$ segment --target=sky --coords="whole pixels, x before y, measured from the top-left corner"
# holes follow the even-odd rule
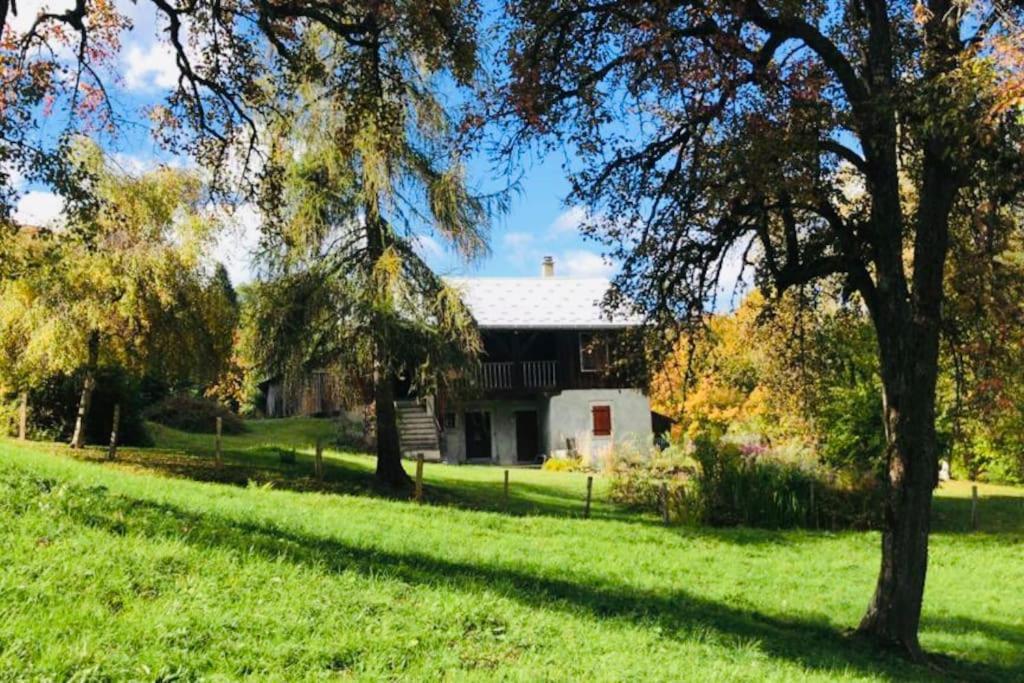
[[[586,209],[563,203],[570,189],[563,171],[561,154],[533,159],[522,170],[518,192],[511,198],[509,211],[495,220],[490,231],[490,254],[473,264],[463,263],[432,234],[419,235],[416,248],[432,267],[441,275],[503,276],[534,276],[538,274],[543,256],[553,256],[557,275],[579,277],[610,277],[615,268],[602,257],[599,246],[583,239],[577,229]],[[188,161],[171,157],[151,139],[143,110],[146,105],[159,103],[178,79],[171,51],[159,41],[155,17],[150,3],[116,0],[119,9],[131,18],[134,27],[124,37],[118,65],[120,80],[112,89],[113,99],[129,122],[122,126],[117,139],[103,143],[109,153],[125,170],[140,171],[162,164],[184,164]],[[225,264],[236,285],[252,279],[251,252],[257,243],[258,217],[251,207],[242,207],[235,215],[216,248],[214,256]],[[59,218],[61,207],[59,199],[44,187],[23,186],[14,219],[29,224],[46,224]],[[20,0],[14,27],[24,29],[40,9],[61,12],[72,4],[72,0]],[[500,185],[483,158],[470,164],[470,181],[485,188]],[[64,122],[53,121],[54,129]]]

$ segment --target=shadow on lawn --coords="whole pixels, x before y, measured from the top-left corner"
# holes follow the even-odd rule
[[[372,468],[329,457],[324,460],[324,481],[315,480],[312,455],[273,446],[259,446],[241,450],[225,450],[223,456],[224,464],[218,467],[212,453],[154,449],[122,449],[118,455],[117,464],[170,476],[198,481],[243,486],[253,483],[286,490],[367,496],[409,501],[413,492],[383,488],[376,484]],[[482,481],[467,479],[431,480],[427,476],[424,488],[426,504],[447,506],[478,511],[505,512],[516,516],[535,515],[566,517],[582,517],[584,507],[585,485],[581,479],[577,498],[569,495],[564,488],[513,481],[507,508],[502,499],[502,480]],[[596,519],[611,519],[641,524],[657,524],[653,518],[647,519],[605,501],[594,499],[590,515]],[[66,451],[72,458],[105,463],[105,450],[87,449],[83,451]],[[287,464],[281,460],[281,452],[295,455],[295,463]]]
[[[642,591],[628,586],[593,583],[532,573],[501,562],[472,564],[419,553],[358,546],[341,541],[279,528],[270,521],[245,521],[191,511],[180,507],[112,495],[101,487],[82,491],[93,500],[66,508],[64,513],[77,521],[113,534],[173,539],[201,548],[229,550],[244,555],[255,554],[274,561],[285,561],[335,573],[355,571],[365,576],[390,577],[412,584],[496,593],[532,607],[578,613],[599,619],[660,628],[663,635],[681,640],[705,638],[710,629],[737,648],[754,642],[770,657],[787,660],[816,671],[839,674],[849,671],[904,680],[934,680],[940,673],[872,649],[865,642],[843,635],[821,621],[771,616],[713,601],[679,589],[660,592]],[[1020,675],[1019,668],[937,657],[942,674],[963,680],[1006,681]],[[1007,626],[955,619],[930,623],[952,631],[977,630],[1017,643],[1021,637]]]

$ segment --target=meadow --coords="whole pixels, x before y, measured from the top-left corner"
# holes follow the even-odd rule
[[[818,680],[1024,680],[1024,489],[980,485],[979,530],[970,530],[970,483],[946,482],[938,493],[921,643],[933,656],[932,667],[920,667],[872,649],[849,634],[868,602],[878,565],[878,533],[668,527],[606,501],[606,482],[597,476],[592,518],[582,518],[586,475],[513,468],[507,507],[500,468],[426,465],[426,505],[393,498],[371,485],[373,458],[354,452],[327,451],[324,482],[313,477],[310,444],[335,432],[328,420],[282,420],[251,423],[249,433],[224,438],[224,465],[213,462],[213,438],[154,427],[155,449],[121,449],[117,462],[104,462],[101,448],[72,454],[64,445],[0,442],[0,679],[117,680],[320,680]],[[295,463],[281,461],[295,449]]]

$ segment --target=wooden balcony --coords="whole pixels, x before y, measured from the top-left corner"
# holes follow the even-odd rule
[[[512,361],[500,362],[483,362],[478,375],[478,384],[484,391],[504,391],[554,389],[558,383],[558,362],[554,360],[516,362]]]

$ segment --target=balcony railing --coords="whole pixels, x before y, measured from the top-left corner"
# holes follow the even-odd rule
[[[543,389],[556,387],[558,374],[557,361],[551,360],[542,361],[508,362],[486,362],[481,364],[478,377],[481,388],[488,390]]]
[[[545,360],[541,361],[523,361],[522,366],[523,382],[525,387],[530,388],[554,388],[557,384],[557,361],[551,360]]]
[[[481,364],[480,373],[480,384],[485,389],[509,389],[513,388],[515,362],[486,362]]]

